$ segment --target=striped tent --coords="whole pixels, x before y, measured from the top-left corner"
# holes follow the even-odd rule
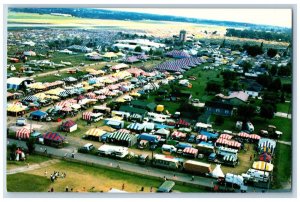
[[[182,138],[186,138],[186,133],[185,133],[178,131],[174,131],[171,135],[172,138],[181,139]]]
[[[191,147],[187,147],[183,150],[183,154],[186,155],[191,155],[195,157],[198,155],[198,149]]]
[[[175,58],[187,58],[191,56],[187,53],[183,51],[179,50],[173,50],[168,52],[167,51],[166,56],[167,56]]]
[[[96,94],[92,92],[88,92],[90,93],[85,94],[86,97],[90,99],[95,99],[96,98]]]
[[[82,119],[85,120],[91,120],[91,118],[93,114],[92,112],[84,112],[82,115]]]
[[[137,137],[129,133],[131,132],[125,129],[121,129],[109,135],[108,138],[110,142],[113,142],[117,144],[125,145],[129,147],[135,145],[137,141]]]
[[[176,122],[176,125],[184,126],[188,127],[190,124],[186,121],[182,119],[180,119],[180,120]]]
[[[68,92],[65,90],[63,91],[62,91],[57,95],[60,97],[65,98],[69,96]]]
[[[20,128],[22,129],[17,130],[16,134],[16,138],[24,139],[28,139],[30,137],[30,133],[32,132],[32,130],[30,131],[29,129],[25,128]]]
[[[140,60],[135,56],[129,56],[131,57],[127,57],[127,58],[123,60],[123,62],[128,63],[132,63],[137,62]]]
[[[273,164],[262,161],[255,161],[252,166],[253,169],[261,170],[263,171],[272,172],[274,167]]]
[[[270,154],[269,156],[269,154],[265,152],[263,153],[259,156],[259,160],[262,161],[267,162],[271,162],[272,158]]]
[[[250,135],[248,133],[244,132],[241,132],[239,133],[238,134],[239,137],[249,138]]]
[[[43,135],[44,140],[48,140],[55,141],[59,142],[64,141],[65,138],[57,133],[49,132],[47,132],[47,133]]]
[[[127,129],[139,131],[143,130],[145,126],[143,125],[145,124],[135,123],[131,123],[131,124],[127,126]]]
[[[228,140],[232,139],[232,136],[227,134],[222,134],[218,137],[224,139],[228,139]]]
[[[100,96],[96,96],[95,99],[100,100],[105,100],[106,98],[106,96],[104,95],[98,95]]]
[[[207,141],[208,139],[206,135],[197,135],[196,138],[197,141]]]
[[[91,128],[93,129],[89,129],[85,134],[86,136],[90,136],[99,137],[106,133],[106,132],[99,128]]]
[[[258,140],[262,138],[258,135],[256,134],[250,134],[249,137],[251,139]]]
[[[225,155],[223,158],[223,160],[229,162],[233,162],[237,161],[237,155],[231,154],[227,154],[229,155]]]
[[[262,152],[266,152],[271,154],[273,153],[276,146],[276,142],[273,140],[266,138],[261,138],[258,143],[258,147],[261,151]]]
[[[221,138],[219,138],[216,140],[216,144],[225,145],[229,146],[230,147],[239,148],[241,147],[241,143],[238,142],[233,140],[229,140]]]
[[[66,112],[70,112],[74,109],[72,108],[67,106],[63,108],[60,110]]]
[[[33,83],[28,85],[27,87],[31,89],[33,89],[42,90],[46,88],[46,86],[40,82],[36,82],[38,83]]]

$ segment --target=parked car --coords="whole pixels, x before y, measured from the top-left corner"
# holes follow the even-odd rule
[[[20,117],[22,118],[18,118],[16,122],[16,125],[19,126],[25,126],[26,124],[26,118]]]
[[[106,143],[107,137],[108,137],[110,133],[106,133],[102,135],[100,139],[100,141],[104,143],[105,141]]]
[[[195,143],[196,139],[196,135],[192,134],[191,134],[187,141],[187,142],[191,143]]]
[[[92,145],[94,144],[88,143],[86,144],[78,150],[80,151],[78,152],[87,153],[95,149],[96,148]]]

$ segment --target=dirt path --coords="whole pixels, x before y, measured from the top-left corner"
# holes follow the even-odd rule
[[[276,142],[283,144],[291,146],[291,142],[283,141],[279,140]]]
[[[6,173],[7,175],[19,173],[33,170],[39,169],[59,162],[61,160],[54,159],[52,160],[51,160],[38,164],[28,165],[30,166],[24,166],[16,168],[9,170],[6,171]]]

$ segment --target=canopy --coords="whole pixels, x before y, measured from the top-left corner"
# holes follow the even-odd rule
[[[169,135],[170,133],[170,131],[163,128],[162,128],[158,130],[157,129],[156,134],[158,134]]]
[[[238,133],[238,136],[242,137],[249,138],[250,134],[249,134],[245,132],[242,132]]]
[[[232,139],[232,136],[227,134],[221,134],[219,137],[219,138],[228,139],[228,140]]]
[[[102,56],[102,57],[109,58],[119,57],[113,52],[107,52],[103,55]]]
[[[118,141],[124,141],[128,143],[125,143],[129,146],[130,146],[134,145],[137,141],[137,137],[134,135],[130,134],[130,131],[129,131],[125,129],[121,129],[109,135],[108,138],[109,140]]]
[[[203,135],[197,135],[196,138],[196,140],[205,141],[207,141],[208,137],[207,139],[207,136]]]
[[[186,121],[182,119],[180,119],[177,123],[176,121],[176,125],[187,126],[187,128],[190,124]]]
[[[10,112],[20,112],[26,110],[27,107],[22,105],[20,102],[20,104],[18,103],[16,104],[9,104],[7,107],[7,111]]]
[[[229,140],[221,138],[218,138],[216,142],[217,143],[222,145],[226,145],[232,147],[239,148],[241,147],[241,143],[238,142],[233,140]]]
[[[38,83],[33,83],[28,85],[27,87],[32,89],[36,89],[41,90],[46,88],[46,86],[40,82],[36,82]]]
[[[38,110],[33,112],[29,115],[32,116],[42,117],[48,115],[46,114],[48,113],[44,112]]]
[[[186,133],[185,133],[178,131],[174,131],[171,136],[173,137],[180,138],[185,138],[186,137]]]
[[[68,120],[63,123],[62,124],[63,127],[65,127],[69,128],[77,124],[72,120]]]
[[[91,128],[93,129],[89,129],[85,134],[85,135],[99,137],[106,133],[106,132],[99,128]]]
[[[128,128],[126,129],[134,130],[138,130],[139,131],[144,129],[144,124],[136,123],[132,123],[126,127]]]
[[[183,151],[183,153],[188,154],[197,155],[198,153],[198,149],[190,147],[186,147]]]
[[[18,138],[27,139],[30,137],[30,133],[33,132],[26,128],[22,128],[18,130],[17,129],[16,136]]]
[[[50,140],[60,142],[64,140],[65,138],[57,133],[49,132],[47,132],[47,133],[43,135],[43,138],[47,140]]]
[[[272,172],[273,170],[273,166],[274,168],[273,164],[261,161],[255,161],[252,166],[253,170],[254,169],[265,171]]]
[[[274,150],[276,146],[276,142],[273,140],[266,138],[262,138],[259,140],[258,147],[259,149],[265,151],[263,152],[273,153]]]
[[[237,161],[237,155],[233,154],[228,154],[224,156],[223,159],[225,161],[233,162]]]
[[[213,170],[211,174],[213,178],[225,177],[223,176],[225,176],[221,168],[221,165],[220,164],[216,164],[216,166],[214,170]]]
[[[250,134],[249,138],[252,139],[258,140],[262,138],[258,135],[256,134]]]
[[[272,159],[271,155],[269,155],[269,154],[265,152],[263,153],[259,156],[259,160],[261,161],[270,162]]]

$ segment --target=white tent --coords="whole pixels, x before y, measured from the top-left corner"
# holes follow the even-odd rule
[[[222,170],[221,169],[221,165],[219,164],[217,164],[215,168],[212,172],[213,173],[211,173],[213,178],[225,177],[223,176],[225,176]]]

